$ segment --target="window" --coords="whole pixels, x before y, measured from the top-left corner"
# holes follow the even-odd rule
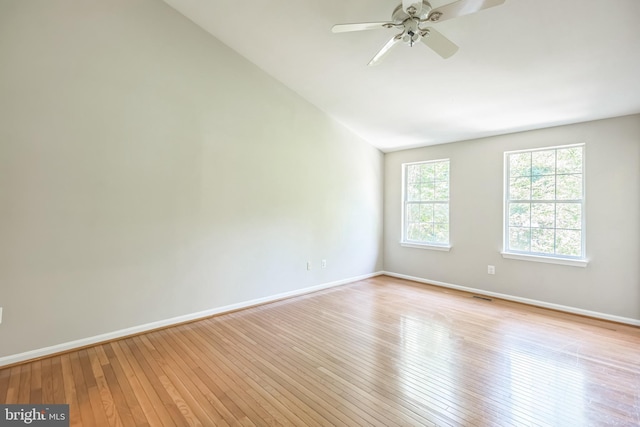
[[[569,260],[585,260],[584,183],[584,145],[567,146],[505,153],[505,208],[504,255],[524,255]],[[561,262],[568,264],[572,262]]]
[[[403,207],[402,244],[406,246],[414,246],[445,250],[449,250],[449,159],[403,164]]]

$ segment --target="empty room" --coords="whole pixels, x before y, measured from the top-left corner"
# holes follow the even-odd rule
[[[638,1],[410,0],[0,0],[0,426],[640,426],[640,33]]]

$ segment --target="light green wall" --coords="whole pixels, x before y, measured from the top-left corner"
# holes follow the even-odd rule
[[[640,320],[640,115],[611,119],[390,153],[385,155],[385,221],[384,257],[385,271],[461,286],[616,316]],[[589,263],[586,268],[548,264],[502,258],[503,182],[503,155],[506,151],[585,142],[586,146],[586,247]],[[440,252],[399,246],[401,221],[401,163],[442,158],[451,158],[450,194],[452,251]],[[496,266],[496,276],[487,275],[487,264]]]
[[[0,4],[0,304],[5,312],[0,327],[0,357],[90,337],[130,327],[381,271],[383,155],[160,1],[147,0],[74,1],[70,0],[3,0]],[[321,258],[328,261],[327,269],[319,269]],[[306,260],[313,261],[313,270],[306,271]]]

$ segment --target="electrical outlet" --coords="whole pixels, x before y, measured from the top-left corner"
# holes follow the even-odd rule
[[[491,265],[488,265],[488,269],[487,270],[488,274],[493,275],[495,275],[495,266]]]
[[[307,262],[306,266],[307,270],[311,270],[312,269],[312,265],[311,261],[307,261]]]
[[[327,267],[327,263],[326,259],[323,259],[321,262],[321,268],[323,268],[323,269]]]

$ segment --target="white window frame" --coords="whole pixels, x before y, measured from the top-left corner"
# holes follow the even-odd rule
[[[404,247],[444,251],[450,251],[451,247],[450,198],[451,166],[451,162],[449,158],[441,159],[406,163],[402,163],[402,189],[401,236],[400,245]],[[422,164],[436,163],[447,162],[449,167],[449,172],[447,185],[448,191],[446,203],[448,207],[447,224],[449,229],[448,234],[448,243],[424,242],[407,240],[407,206],[409,202],[407,199],[407,187],[408,183],[407,170],[408,167]],[[442,201],[427,201],[424,203],[442,203]]]
[[[582,267],[586,267],[588,263],[586,256],[586,169],[586,147],[584,143],[567,145],[544,147],[532,149],[509,151],[504,153],[504,186],[503,199],[504,203],[503,210],[503,250],[501,253],[504,258],[538,262],[558,264]],[[582,149],[582,169],[581,173],[582,183],[582,198],[578,199],[571,201],[574,203],[579,199],[581,205],[581,256],[573,256],[553,254],[549,254],[512,250],[509,247],[509,214],[510,192],[510,164],[509,159],[511,154],[530,153],[565,149],[579,147]],[[536,200],[531,199],[521,201],[524,203],[532,203]],[[560,199],[555,198],[547,201],[555,203]],[[558,174],[556,169],[553,176],[557,179]]]

